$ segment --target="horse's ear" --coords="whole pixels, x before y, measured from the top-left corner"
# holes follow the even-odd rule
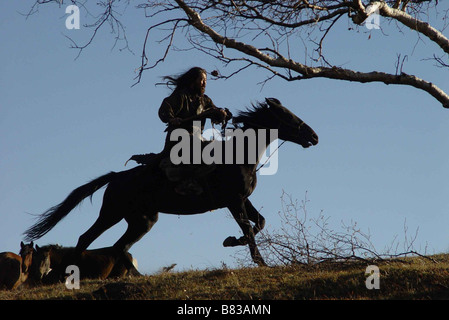
[[[31,241],[30,245],[33,249],[34,245],[34,243],[35,242]]]
[[[282,105],[280,101],[278,99],[274,98],[265,98],[265,100],[267,103],[269,107],[278,107]]]
[[[21,248],[23,248],[25,246],[22,240],[20,244]]]
[[[35,250],[37,251],[40,250],[40,247],[36,244]]]

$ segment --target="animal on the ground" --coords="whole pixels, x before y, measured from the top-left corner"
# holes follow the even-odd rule
[[[44,276],[42,282],[47,283],[54,283],[62,280],[67,276],[66,269],[66,265],[76,265],[79,269],[81,279],[96,279],[117,278],[127,276],[136,276],[140,275],[136,267],[132,268],[128,270],[121,254],[116,252],[113,247],[101,248],[82,252],[81,256],[75,256],[75,247],[65,247],[53,244],[40,247],[36,245],[36,251],[38,255],[44,257],[49,256],[51,272]],[[126,254],[131,261],[136,261],[130,253]]]
[[[41,284],[43,279],[51,270],[50,265],[50,250],[39,250],[39,247],[36,243],[35,248],[33,253],[33,257],[26,284],[30,286],[35,286]]]
[[[76,248],[76,255],[80,255],[105,231],[124,219],[128,224],[127,232],[112,246],[119,252],[125,253],[151,229],[158,219],[158,213],[185,215],[204,213],[221,208],[228,208],[243,232],[243,237],[237,238],[232,236],[225,239],[222,246],[248,245],[253,261],[260,266],[266,265],[256,245],[255,236],[265,225],[265,220],[248,198],[255,189],[259,162],[269,145],[276,139],[293,142],[305,148],[318,144],[318,136],[309,126],[274,98],[267,98],[264,103],[260,103],[251,109],[239,113],[233,120],[233,124],[244,131],[251,129],[255,132],[256,141],[265,141],[263,145],[256,143],[257,161],[250,161],[216,164],[214,169],[201,179],[206,191],[200,194],[186,195],[179,194],[176,190],[177,184],[169,180],[158,165],[141,165],[125,171],[108,173],[76,189],[61,203],[51,208],[41,215],[37,223],[25,231],[26,239],[31,240],[39,239],[48,232],[86,198],[93,195],[96,191],[107,185],[98,219],[85,233],[80,236]],[[244,155],[253,146],[246,141]],[[272,129],[277,131],[272,136]]]
[[[34,250],[32,241],[30,244],[24,244],[22,241],[20,244],[21,248],[18,255],[12,252],[4,252],[0,253],[0,288],[5,288],[9,290],[12,290],[17,288],[23,283],[27,280],[30,269],[32,262],[33,254]]]

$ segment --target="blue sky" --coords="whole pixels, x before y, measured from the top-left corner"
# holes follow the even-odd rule
[[[23,232],[34,222],[32,214],[39,214],[63,200],[73,189],[106,172],[125,170],[124,163],[132,154],[159,151],[163,146],[165,126],[156,115],[163,98],[170,93],[166,87],[154,85],[165,75],[175,74],[197,65],[211,71],[217,68],[226,72],[218,62],[197,52],[187,51],[171,52],[163,64],[145,73],[140,84],[132,87],[146,29],[151,23],[130,6],[123,15],[131,52],[113,46],[114,40],[108,29],[104,29],[78,59],[65,35],[82,42],[91,32],[83,26],[86,16],[81,7],[81,30],[65,29],[65,7],[45,6],[28,19],[18,13],[26,13],[34,1],[3,0],[0,5],[0,155],[0,251],[18,251]],[[369,231],[379,252],[396,237],[403,238],[405,222],[410,236],[419,228],[415,249],[427,248],[429,253],[449,251],[449,202],[449,136],[449,112],[425,92],[408,87],[379,84],[364,84],[318,79],[290,83],[274,79],[262,87],[258,84],[267,74],[254,68],[227,80],[208,81],[207,93],[217,105],[235,112],[267,97],[275,97],[310,125],[320,136],[320,144],[308,149],[286,142],[279,151],[279,170],[274,176],[261,176],[251,200],[265,217],[268,229],[279,228],[282,190],[301,201],[307,192],[309,216],[316,216],[322,211],[336,229],[355,220],[362,231]],[[154,228],[129,251],[138,259],[141,272],[150,273],[173,263],[178,263],[177,269],[221,267],[222,262],[234,267],[237,249],[221,247],[226,236],[241,234],[239,228],[226,209],[195,216],[161,215]],[[394,73],[398,53],[409,56],[403,71],[426,79],[449,91],[448,69],[436,69],[431,61],[422,61],[438,50],[431,42],[405,29],[398,33],[395,26],[380,19],[384,31],[368,30],[350,31],[345,21],[331,32],[325,49],[335,64],[364,71],[379,70]],[[97,218],[103,191],[95,194],[92,204],[87,200],[37,243],[41,246],[52,242],[74,247],[79,237]],[[123,221],[105,233],[92,244],[91,248],[110,246],[124,233],[127,224]],[[152,59],[166,48],[157,44],[154,37],[149,47]],[[303,59],[304,51],[299,43],[294,54]]]

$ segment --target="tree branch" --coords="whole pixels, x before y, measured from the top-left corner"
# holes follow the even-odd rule
[[[338,67],[323,55],[324,41],[330,34],[339,19],[347,15],[355,24],[360,25],[371,15],[375,13],[404,25],[429,39],[440,47],[444,54],[433,55],[439,67],[448,67],[447,59],[449,52],[449,40],[440,31],[418,18],[423,9],[430,8],[431,4],[438,5],[438,0],[394,0],[374,1],[352,0],[305,0],[295,1],[273,0],[235,0],[231,1],[211,0],[160,0],[146,2],[136,7],[145,10],[145,17],[152,19],[159,15],[164,17],[163,22],[156,23],[147,30],[144,41],[140,67],[136,69],[136,83],[140,82],[143,71],[156,67],[159,63],[164,61],[169,51],[174,49],[175,35],[176,30],[184,30],[187,39],[192,47],[213,56],[226,65],[236,62],[245,64],[238,72],[252,66],[265,69],[272,74],[263,83],[274,77],[279,77],[288,81],[316,78],[326,78],[364,83],[373,82],[382,82],[386,84],[406,85],[426,91],[441,103],[445,108],[449,108],[449,96],[437,86],[416,76],[407,74],[397,69],[395,74],[377,71],[363,72]],[[127,49],[128,45],[124,27],[116,16],[118,6],[129,6],[130,0],[101,0],[96,3],[97,7],[103,8],[98,16],[90,15],[96,22],[84,25],[94,30],[86,44],[79,46],[71,39],[74,48],[78,49],[80,53],[95,40],[98,31],[108,22],[117,40],[124,41]],[[146,50],[150,32],[154,28],[171,24],[170,28],[163,30],[168,33],[157,44],[166,43],[166,49],[159,59],[150,65]],[[297,58],[292,58],[289,41],[291,37],[300,38],[305,48],[304,63],[300,63]],[[39,5],[50,3],[62,5],[63,0],[36,0],[27,16],[37,12]],[[257,49],[256,44],[263,35],[273,47],[267,48],[267,42]],[[87,12],[86,3],[76,0],[69,0],[71,4],[81,5]],[[241,55],[230,57],[224,52],[228,49]],[[247,42],[241,42],[243,38],[251,34],[255,36]],[[449,10],[443,12],[443,20],[449,18]],[[317,48],[308,52],[310,42]],[[281,54],[284,48],[287,52],[286,56]],[[405,11],[414,13],[415,17]]]
[[[274,57],[264,53],[260,50],[253,46],[221,35],[205,23],[201,18],[199,14],[190,7],[182,0],[174,0],[186,14],[189,19],[189,24],[202,33],[207,34],[217,45],[221,45],[227,48],[234,49],[267,64],[272,67],[289,69],[298,73],[299,75],[288,80],[298,80],[316,78],[320,77],[325,78],[351,81],[363,83],[372,82],[382,82],[386,84],[408,85],[425,91],[431,95],[441,103],[445,108],[449,108],[449,96],[441,89],[432,83],[419,78],[415,76],[403,73],[396,75],[376,71],[367,73],[354,71],[353,70],[336,67],[311,67],[284,57],[278,54]]]
[[[358,14],[353,17],[353,21],[358,24],[359,24],[366,20],[368,16],[378,11],[382,16],[390,18],[398,21],[409,28],[418,32],[424,35],[437,44],[438,44],[443,51],[449,54],[449,39],[442,34],[441,32],[434,28],[428,23],[413,17],[402,10],[388,6],[386,2],[378,1],[372,2],[368,7],[364,7],[360,0],[354,0],[357,7]]]

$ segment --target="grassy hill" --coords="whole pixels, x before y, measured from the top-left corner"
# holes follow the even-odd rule
[[[67,290],[64,284],[44,285],[31,288],[22,287],[14,291],[0,291],[0,299],[5,300],[17,299],[34,300],[52,299],[59,300],[93,300],[116,299],[149,300],[158,299],[197,300],[201,299],[212,300],[254,300],[353,299],[449,299],[449,255],[443,254],[427,257],[404,258],[378,262],[369,262],[353,261],[324,263],[314,266],[301,266],[203,270],[180,272],[171,272],[132,278],[109,280],[89,280],[81,281],[80,290]],[[366,267],[371,264],[376,265],[380,272],[379,289],[366,289]]]

